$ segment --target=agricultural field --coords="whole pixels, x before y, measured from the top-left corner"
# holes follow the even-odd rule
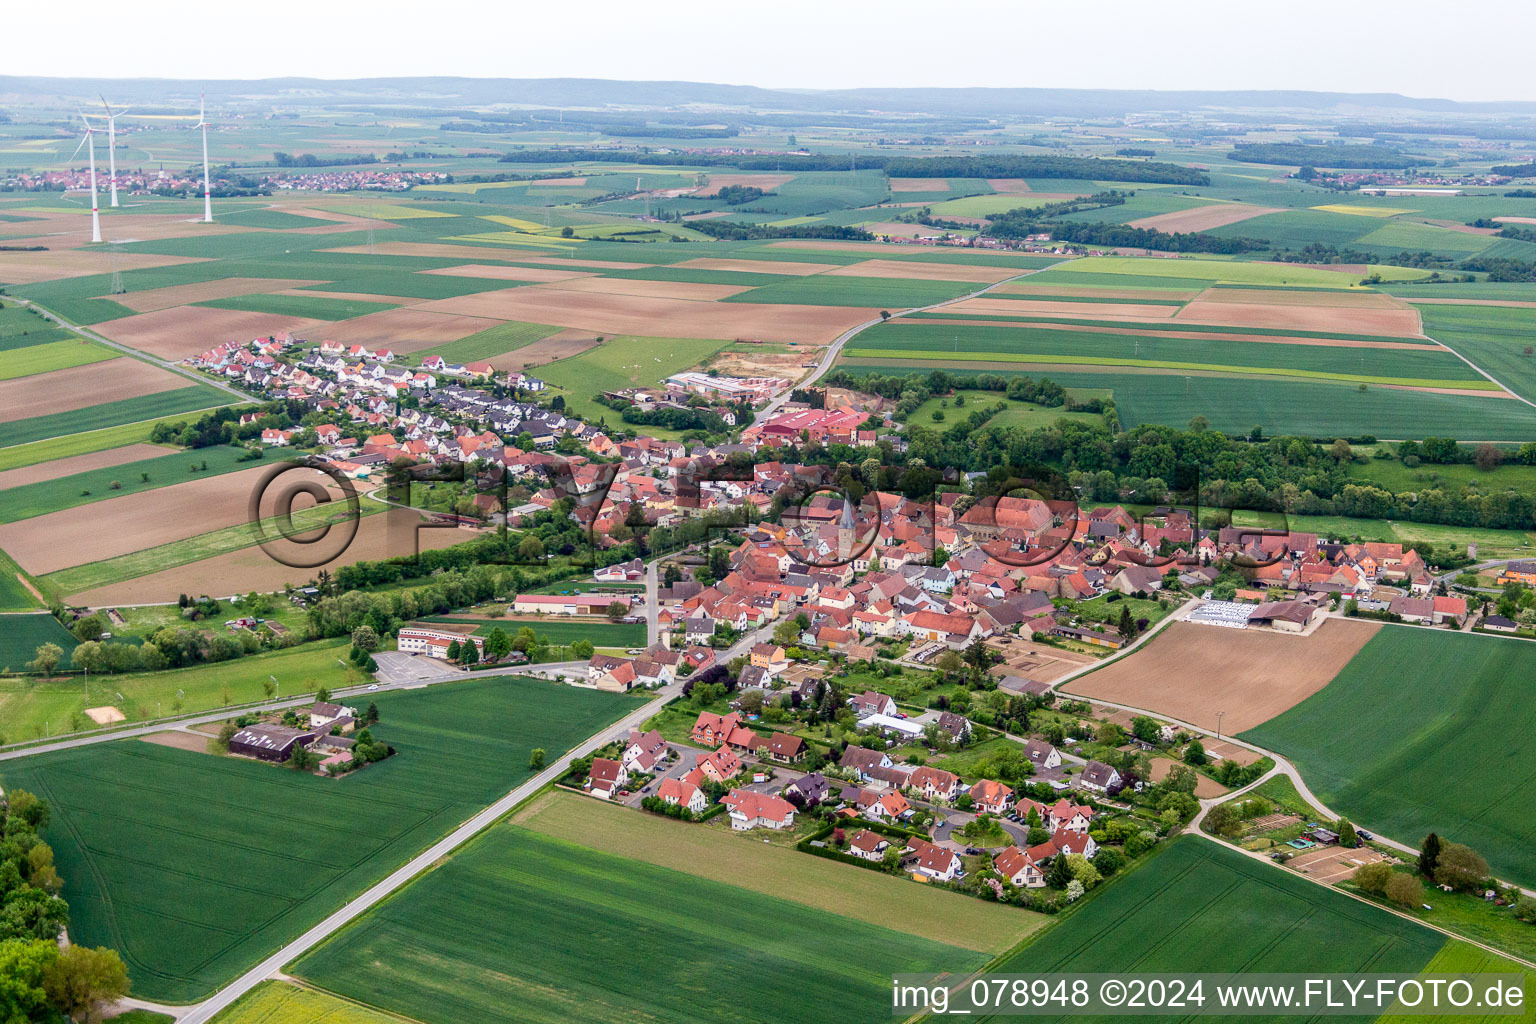
[[[631,702],[617,695],[504,677],[379,695],[380,733],[398,751],[394,757],[338,781],[300,774],[252,760],[220,757],[129,739],[10,761],[3,768],[4,784],[44,794],[54,814],[45,836],[53,847],[71,909],[71,937],[78,942],[112,945],[123,953],[138,996],[180,1002],[200,998],[312,924],[531,775],[526,762],[533,746],[561,752],[622,714]]]
[[[611,417],[614,422],[619,422],[621,414],[592,401],[592,396],[600,392],[642,386],[654,386],[673,374],[698,365],[725,347],[729,342],[695,339],[622,336],[605,340],[598,347],[574,356],[543,365],[533,372],[564,394],[568,413],[593,421]]]
[[[892,972],[975,969],[987,955],[904,933],[726,883],[580,846],[508,824],[499,825],[287,970],[322,988],[432,1024],[492,1018],[524,1022],[565,1021],[574,1013],[594,1022],[633,1021],[637,1015],[668,1021],[780,1021],[788,1019],[866,1019],[887,1005]],[[731,985],[699,985],[699,964],[751,963],[752,969],[733,973]],[[509,970],[508,952],[535,948],[539,955],[516,956],[516,969]]]
[[[21,672],[25,663],[32,661],[37,648],[44,643],[53,643],[62,648],[65,655],[59,667],[67,669],[69,665],[69,653],[77,644],[76,638],[46,611],[24,614],[0,614],[0,668],[10,671]],[[28,724],[22,715],[7,707],[7,702],[0,690],[0,707],[8,712],[0,717],[7,739],[14,741],[20,738],[20,731]],[[6,603],[16,603],[16,596],[9,596]],[[8,679],[0,683],[0,688],[11,685]]]
[[[36,595],[22,582],[20,565],[0,550],[0,612],[24,610],[30,611],[36,609],[40,603]]]
[[[19,378],[61,369],[119,358],[121,354],[105,346],[79,339],[47,342],[9,349],[0,367],[0,380]]]
[[[1478,365],[1494,378],[1523,398],[1536,402],[1536,308],[1482,305],[1436,304],[1419,304],[1418,308],[1423,319],[1425,333]]]
[[[1196,836],[1183,836],[1098,894],[1091,901],[994,968],[1000,973],[1071,972],[1353,972],[1416,973],[1425,970],[1448,943],[1443,935]],[[1076,1017],[1048,1019],[1115,1019]]]
[[[1327,686],[1381,627],[1379,623],[1356,620],[1329,620],[1308,637],[1274,631],[1239,630],[1175,621],[1133,654],[1067,683],[1062,692],[1144,708],[1210,730],[1222,728],[1231,735],[1252,728],[1286,711]],[[1276,663],[1290,666],[1283,674],[1273,671]],[[1219,722],[1215,712],[1226,712]]]
[[[216,1024],[401,1024],[401,1018],[366,1007],[317,990],[281,981],[264,981],[215,1018]]]
[[[1483,853],[1495,872],[1529,885],[1536,877],[1536,810],[1527,798],[1536,710],[1526,696],[1524,683],[1536,669],[1536,648],[1520,640],[1397,626],[1384,627],[1325,688],[1291,710],[1243,733],[1245,739],[1283,754],[1298,766],[1312,791],[1331,808],[1368,828],[1413,844],[1431,830]]]
[[[251,468],[252,462],[244,448],[216,446],[195,450],[173,451],[121,465],[110,466],[0,490],[0,523],[9,523],[107,499],[116,498],[185,482],[194,477],[215,476]],[[191,466],[199,467],[196,474],[188,473]]]
[[[57,413],[31,416],[21,420],[0,421],[0,465],[4,465],[4,449],[37,441],[125,425],[234,404],[229,394],[204,384],[191,385],[102,403]]]

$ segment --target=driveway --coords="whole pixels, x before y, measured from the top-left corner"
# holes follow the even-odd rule
[[[461,671],[435,659],[426,656],[395,651],[381,651],[374,654],[375,661],[379,667],[375,677],[383,684],[402,684],[435,682],[464,675]]]

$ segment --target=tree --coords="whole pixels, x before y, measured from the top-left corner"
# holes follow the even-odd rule
[[[781,646],[787,646],[795,643],[799,635],[799,630],[793,619],[786,619],[781,621],[775,626],[773,635],[775,643]]]
[[[530,756],[528,766],[530,770],[539,770],[544,767],[546,759],[546,750],[540,746],[532,750]]]
[[[77,639],[81,641],[98,641],[106,629],[107,621],[100,613],[94,613],[76,620],[72,630]]]
[[[1085,889],[1090,889],[1099,883],[1102,879],[1100,873],[1084,855],[1075,853],[1067,855],[1066,859],[1074,879],[1082,884]]]
[[[1446,843],[1440,851],[1432,878],[1438,885],[1448,885],[1455,889],[1467,890],[1479,887],[1488,879],[1489,871],[1486,861],[1467,845],[1456,843]]]
[[[1197,766],[1207,763],[1207,754],[1199,739],[1192,739],[1186,748],[1183,757],[1186,764]]]
[[[1349,820],[1340,818],[1338,826],[1339,842],[1340,846],[1353,849],[1361,844],[1354,826]]]
[[[380,639],[376,631],[368,625],[362,625],[352,631],[352,640],[353,646],[367,652],[377,650],[380,644]]]
[[[537,563],[545,560],[545,548],[542,541],[536,536],[530,534],[522,539],[518,547],[518,555],[521,562],[528,563]]]
[[[446,659],[451,662],[457,662],[461,655],[461,643],[457,640],[451,640],[448,645],[445,652]]]
[[[1334,441],[1330,451],[1332,456],[1337,463],[1351,462],[1354,457],[1352,447],[1347,439],[1340,437]]]
[[[512,650],[512,639],[499,625],[492,628],[485,640],[485,652],[488,659],[499,660],[507,656]]]
[[[1486,442],[1477,446],[1473,459],[1475,465],[1480,471],[1490,472],[1498,467],[1503,462],[1503,453],[1497,446]]]
[[[1137,715],[1132,720],[1132,733],[1138,739],[1150,744],[1158,742],[1160,735],[1160,727],[1156,720],[1144,715]]]
[[[1383,893],[1387,900],[1406,908],[1422,903],[1422,884],[1409,873],[1394,872],[1384,885]]]
[[[318,762],[318,757],[309,751],[300,743],[295,742],[293,746],[287,763],[289,767],[296,771],[305,772],[313,771]]]
[[[25,666],[31,671],[41,675],[49,675],[54,671],[62,659],[63,651],[59,645],[46,641],[35,649],[35,658]]]
[[[0,1022],[22,1022],[48,1019],[47,1006],[49,996],[45,986],[45,977],[60,954],[56,943],[44,940],[9,939],[0,943]]]
[[[1424,839],[1418,859],[1418,872],[1433,879],[1441,849],[1441,841],[1436,833],[1431,832]]]
[[[1242,820],[1230,804],[1223,803],[1213,807],[1207,812],[1204,822],[1206,828],[1214,834],[1228,838],[1233,838],[1241,832],[1242,826]]]
[[[1058,854],[1052,858],[1050,869],[1047,876],[1047,883],[1055,888],[1064,889],[1074,879],[1071,867],[1066,856]]]
[[[570,652],[573,657],[578,660],[587,660],[591,658],[594,652],[594,646],[591,641],[584,639],[579,639],[570,644]]]
[[[367,724],[374,724],[378,722],[380,716],[377,706],[375,702],[370,701],[365,713],[365,720]]]
[[[229,753],[230,742],[239,729],[233,721],[226,721],[221,725],[214,742],[217,750],[224,753]]]
[[[1379,895],[1385,892],[1386,885],[1396,873],[1390,865],[1383,861],[1379,861],[1359,866],[1354,872],[1352,878],[1356,885],[1363,891]]]
[[[316,692],[314,698],[317,703],[321,703],[330,702],[332,695],[327,687],[321,686]]]
[[[70,1017],[89,1021],[94,1019],[101,1004],[115,1002],[129,993],[129,980],[126,968],[117,952],[110,949],[72,945],[59,952],[56,959],[44,972],[43,984],[51,1002]]]

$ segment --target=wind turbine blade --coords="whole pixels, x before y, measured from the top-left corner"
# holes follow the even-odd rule
[[[70,161],[77,157],[80,151],[84,146],[89,136],[88,134],[82,137],[76,149],[72,154]]]
[[[103,95],[99,94],[102,101],[103,106],[107,113],[109,119],[114,116],[112,110]]]

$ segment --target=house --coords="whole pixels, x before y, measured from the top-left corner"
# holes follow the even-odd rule
[[[629,561],[608,566],[595,570],[593,574],[595,580],[599,582],[636,582],[644,579],[646,574],[645,568],[641,559],[637,557]]]
[[[601,799],[610,799],[627,782],[628,773],[620,761],[606,758],[594,758],[585,786],[590,794]]]
[[[897,706],[895,701],[891,696],[871,690],[867,690],[862,694],[849,699],[848,703],[853,709],[857,717],[861,720],[873,715],[882,715],[894,718],[897,714]]]
[[[352,731],[356,717],[356,709],[326,702],[317,702],[309,708],[309,725],[311,729],[328,731],[338,725],[344,733]]]
[[[784,671],[788,667],[789,661],[784,648],[772,643],[757,643],[750,650],[750,666],[764,669],[772,676],[776,676]]]
[[[912,811],[910,802],[898,792],[892,792],[874,797],[871,791],[865,790],[874,798],[866,805],[861,808],[867,816],[874,820],[902,820],[911,815]]]
[[[1453,596],[1434,596],[1433,601],[1433,620],[1437,625],[1453,620],[1458,626],[1467,618],[1467,604],[1465,598]]]
[[[717,751],[700,756],[696,765],[706,778],[719,783],[723,783],[738,773],[742,765],[739,757],[726,746],[722,745]]]
[[[695,814],[702,814],[708,807],[708,801],[701,790],[691,783],[682,779],[666,778],[659,785],[657,795],[665,804],[678,805]]]
[[[692,729],[690,736],[692,741],[703,746],[717,746],[726,742],[731,733],[741,727],[742,720],[739,714],[732,712],[722,715],[709,712],[701,712]]]
[[[1097,792],[1109,794],[1119,790],[1123,785],[1123,780],[1117,770],[1097,760],[1090,760],[1079,777],[1080,783],[1084,788]]]
[[[768,758],[779,763],[787,764],[799,762],[806,754],[806,744],[800,737],[781,732],[772,732],[768,738],[766,744],[761,748]]]
[[[1506,617],[1495,615],[1490,615],[1481,621],[1482,628],[1489,631],[1504,633],[1515,633],[1519,628],[1516,622]]]
[[[869,772],[871,768],[891,768],[893,763],[887,754],[861,747],[850,745],[844,751],[839,763],[840,767],[852,771],[862,782],[871,779]]]
[[[761,827],[777,830],[792,826],[796,807],[780,797],[745,789],[736,789],[726,794],[722,801],[728,809],[733,829],[744,830]]]
[[[1138,593],[1152,593],[1161,589],[1163,585],[1163,576],[1157,569],[1137,564],[1131,564],[1123,567],[1108,579],[1108,587],[1126,595]]]
[[[1012,804],[1014,795],[1010,788],[994,780],[983,779],[972,785],[969,792],[976,808],[980,811],[997,815],[1004,814]]]
[[[964,716],[943,710],[939,715],[937,721],[937,726],[940,732],[946,735],[955,743],[964,743],[969,737],[971,733],[971,723]]]
[[[240,730],[231,737],[229,744],[229,753],[274,762],[288,761],[295,746],[308,748],[316,738],[315,731],[292,728],[278,725],[256,724]]]
[[[1051,744],[1039,739],[1031,738],[1025,742],[1025,753],[1029,758],[1037,772],[1046,769],[1052,769],[1060,767],[1062,763],[1061,753]]]
[[[632,729],[621,760],[627,771],[649,773],[659,764],[667,759],[671,753],[669,745],[658,731],[652,730],[645,733]]]
[[[908,785],[928,800],[950,801],[956,796],[960,781],[958,776],[950,772],[924,765],[914,770],[909,777]]]
[[[910,868],[914,877],[921,880],[952,881],[961,874],[962,863],[960,857],[951,850],[921,839],[912,838],[904,852],[910,856],[903,863]]]
[[[1056,833],[1044,843],[1029,848],[1027,854],[1036,862],[1046,862],[1058,854],[1080,854],[1085,857],[1091,859],[1097,854],[1098,848],[1096,841],[1086,833],[1063,830]]]
[[[994,855],[993,863],[995,869],[1010,884],[1018,888],[1039,888],[1046,884],[1045,874],[1036,862],[1024,851],[1015,846],[1011,846]]]
[[[867,829],[862,829],[849,839],[849,854],[871,862],[881,862],[891,846],[890,840],[879,834]]]
[[[785,786],[780,795],[804,808],[815,806],[827,798],[831,788],[829,780],[819,773],[813,772]]]
[[[1086,834],[1092,824],[1092,820],[1095,813],[1093,809],[1084,805],[1077,805],[1067,800],[1063,799],[1042,814],[1043,824],[1052,832],[1068,831]]]

